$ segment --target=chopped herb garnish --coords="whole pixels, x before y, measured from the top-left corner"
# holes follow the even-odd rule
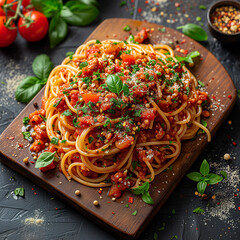
[[[28,117],[24,117],[22,121],[24,126],[27,126],[29,123],[30,119]]]
[[[51,139],[51,143],[57,145],[58,145],[59,139],[60,138],[54,137]]]
[[[81,69],[87,66],[88,66],[88,62],[84,61],[86,62],[83,62],[79,64],[79,68]]]
[[[130,31],[131,29],[132,28],[128,25],[127,25],[122,29],[125,31]]]
[[[131,214],[134,216],[138,215],[137,214],[137,210],[136,210]]]
[[[72,114],[73,113],[69,110],[65,110],[62,114],[62,115],[67,116],[71,116]]]

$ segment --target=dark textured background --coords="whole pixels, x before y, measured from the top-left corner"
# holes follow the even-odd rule
[[[205,157],[210,163],[212,172],[218,173],[222,170],[226,170],[229,174],[229,179],[213,187],[209,187],[206,192],[210,198],[205,201],[194,195],[196,184],[185,177],[143,234],[140,239],[154,239],[154,234],[160,239],[166,240],[175,238],[187,240],[226,239],[239,239],[240,233],[240,208],[239,175],[240,166],[239,159],[239,146],[233,146],[232,140],[239,145],[240,126],[240,102],[238,97],[235,107],[228,119],[219,130],[211,142],[193,166],[191,171],[198,170],[202,161]],[[198,5],[203,4],[208,7],[215,1],[201,0],[176,1],[156,0],[159,4],[157,12],[152,12],[153,3],[146,5],[144,1],[138,1],[138,8],[134,11],[132,1],[128,0],[127,5],[121,8],[118,6],[121,1],[105,0],[100,0],[101,12],[99,18],[90,26],[84,28],[74,27],[69,28],[68,38],[56,48],[50,50],[47,38],[39,43],[27,43],[19,35],[17,40],[10,48],[0,49],[0,132],[2,132],[25,106],[16,102],[14,95],[14,89],[25,75],[32,75],[31,64],[33,60],[38,54],[45,53],[50,56],[55,65],[59,64],[65,56],[66,52],[75,50],[98,25],[102,21],[107,18],[118,17],[145,19],[173,28],[177,26],[191,22],[197,23],[196,17],[201,16],[204,29],[208,32],[209,38],[203,45],[211,51],[220,61],[229,73],[238,89],[240,88],[239,78],[240,72],[240,46],[225,46],[212,37],[208,31],[206,18],[207,10],[200,10]],[[0,163],[0,239],[36,240],[43,239],[82,239],[101,239],[112,240],[117,238],[82,216],[28,180]],[[35,215],[36,209],[45,222],[39,226],[25,225],[24,219]],[[25,187],[25,197],[15,200],[11,192],[17,187]],[[199,206],[205,210],[205,214],[195,214],[191,211]],[[225,153],[231,153],[232,160],[227,162],[222,158]],[[179,12],[175,6],[177,1],[181,4]],[[215,194],[217,199],[211,201],[211,196]],[[140,7],[144,10],[140,13],[136,10]],[[158,15],[161,11],[165,12],[164,16]],[[164,223],[166,229],[160,230]],[[174,24],[171,19],[177,19]],[[230,119],[232,124],[227,124]]]

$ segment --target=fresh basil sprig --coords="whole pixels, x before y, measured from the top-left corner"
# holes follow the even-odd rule
[[[79,26],[85,26],[89,24],[95,20],[99,14],[99,9],[98,11],[99,3],[95,0],[83,0],[67,1],[64,5],[62,0],[32,0],[32,3],[35,9],[43,13],[47,18],[51,18],[49,27],[49,31],[50,47],[53,48],[65,39],[67,35],[68,29],[68,25]]]
[[[195,208],[193,211],[193,213],[198,213],[196,214],[201,213],[205,212],[202,208],[198,207],[199,208]]]
[[[197,51],[192,51],[194,52],[190,52],[186,57],[175,56],[176,59],[180,62],[184,61],[189,63],[193,63],[193,60],[192,59],[200,55],[201,54]]]
[[[21,81],[16,90],[15,95],[16,99],[20,102],[26,103],[30,102],[33,98],[41,89],[46,83],[49,75],[54,66],[50,58],[45,54],[41,54],[35,58],[32,65],[32,69],[36,76],[29,76],[25,78],[25,79]]]
[[[123,83],[120,78],[119,76],[115,75],[108,75],[107,78],[106,82],[107,84],[108,89],[112,92],[115,93],[119,94],[122,91],[123,87]]]
[[[123,83],[119,76],[117,75],[111,75],[111,74],[107,76],[107,81],[106,79],[107,87],[111,92],[119,94],[123,91],[123,92],[125,96],[129,96],[130,94],[128,85],[124,83],[123,85]]]
[[[56,151],[54,152],[45,152],[41,153],[41,154],[37,160],[35,166],[35,168],[38,168],[45,167],[52,163],[55,158]]]
[[[150,185],[149,182],[146,182],[144,183],[140,186],[136,188],[132,188],[132,190],[135,195],[141,195],[142,193],[142,199],[145,203],[150,204],[154,204],[154,202],[149,193],[149,189]]]
[[[192,23],[188,23],[188,24],[181,26],[177,27],[177,29],[182,29],[182,31],[184,34],[197,41],[206,41],[208,38],[208,36],[204,29],[197,25]]]
[[[188,178],[194,181],[198,182],[197,187],[198,192],[202,195],[204,192],[207,186],[207,184],[211,184],[212,185],[217,183],[223,180],[223,177],[220,176],[216,174],[210,173],[209,174],[210,170],[209,165],[206,159],[204,159],[200,167],[200,172],[192,172],[186,175]],[[224,177],[226,177],[225,175]]]

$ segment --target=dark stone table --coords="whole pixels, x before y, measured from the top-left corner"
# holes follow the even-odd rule
[[[206,158],[210,164],[212,172],[219,173],[222,169],[228,173],[228,179],[213,187],[208,187],[206,192],[210,199],[203,200],[194,194],[196,187],[196,183],[189,180],[185,177],[142,235],[140,239],[160,239],[165,240],[170,239],[201,240],[240,239],[240,206],[239,177],[240,163],[239,159],[240,131],[240,101],[238,96],[237,102],[229,118],[222,126],[211,142],[193,166],[191,171],[198,170],[202,160]],[[120,0],[100,0],[101,13],[98,19],[88,27],[70,27],[67,39],[56,48],[50,50],[47,38],[39,43],[28,43],[18,36],[16,41],[10,48],[0,49],[0,133],[4,130],[25,106],[15,101],[14,91],[18,83],[27,75],[32,75],[31,64],[34,58],[43,52],[50,56],[55,65],[59,64],[65,56],[66,52],[75,50],[98,25],[102,21],[107,18],[116,17],[143,19],[174,28],[189,22],[198,23],[195,17],[199,16],[203,19],[199,22],[208,33],[209,39],[203,45],[211,51],[220,61],[229,73],[238,89],[240,88],[239,78],[240,74],[240,46],[224,46],[211,36],[208,30],[206,18],[207,10],[200,10],[199,5],[203,4],[208,7],[215,1],[203,0],[197,0],[177,1],[181,4],[179,10],[175,6],[176,1],[171,0],[154,0],[147,4],[143,1],[135,1],[137,8],[133,9],[134,1],[127,0],[127,5],[120,7]],[[16,173],[1,163],[0,164],[0,239],[26,240],[63,239],[79,239],[83,240],[96,239],[112,240],[117,238],[87,219],[34,184],[29,180]],[[25,187],[25,198],[15,199],[11,192],[17,187]],[[191,211],[199,206],[206,211],[201,214],[195,214]],[[223,158],[224,153],[230,153],[232,160],[226,162]],[[31,217],[40,219],[37,225],[29,222]],[[232,145],[233,140],[238,146]],[[210,198],[215,195],[215,199]]]

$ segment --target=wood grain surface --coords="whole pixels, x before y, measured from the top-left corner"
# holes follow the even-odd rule
[[[74,181],[68,182],[63,175],[56,170],[44,173],[34,168],[34,164],[25,165],[22,160],[27,157],[32,161],[27,141],[23,139],[21,131],[23,117],[28,115],[35,110],[32,103],[36,102],[40,105],[43,93],[43,89],[26,107],[3,133],[0,137],[0,159],[7,165],[28,178],[35,183],[64,201],[89,218],[118,234],[124,238],[137,238],[145,228],[173,191],[207,144],[207,139],[205,134],[194,141],[184,141],[182,145],[182,150],[180,155],[173,166],[173,171],[166,171],[156,177],[150,188],[150,193],[154,200],[154,205],[145,204],[140,197],[134,196],[129,192],[125,193],[122,197],[114,202],[107,195],[108,189],[104,189],[102,194],[103,198],[99,198],[98,189],[84,186],[79,184]],[[212,115],[207,121],[209,130],[213,136],[214,134],[230,112],[236,99],[236,89],[230,77],[224,68],[216,58],[206,49],[200,44],[172,29],[166,27],[166,32],[163,33],[157,29],[164,27],[158,25],[145,22],[127,19],[107,19],[99,25],[97,29],[90,35],[86,41],[94,39],[102,40],[107,39],[112,39],[127,40],[129,33],[123,31],[123,27],[128,24],[132,29],[133,34],[137,33],[143,26],[154,30],[150,36],[150,44],[165,43],[172,43],[176,45],[186,38],[186,43],[181,44],[181,48],[191,51],[197,50],[200,52],[203,59],[197,63],[195,67],[190,69],[198,79],[205,83],[207,91],[211,99]],[[134,197],[134,204],[129,204],[129,208],[125,207],[130,196]],[[96,199],[100,202],[99,207],[95,207],[92,202]],[[77,188],[81,191],[81,195],[77,197],[74,193]],[[137,209],[137,215],[133,217],[132,213]],[[19,148],[19,144],[23,144],[25,148]],[[15,137],[12,141],[10,137]],[[231,99],[227,96],[231,95]]]

